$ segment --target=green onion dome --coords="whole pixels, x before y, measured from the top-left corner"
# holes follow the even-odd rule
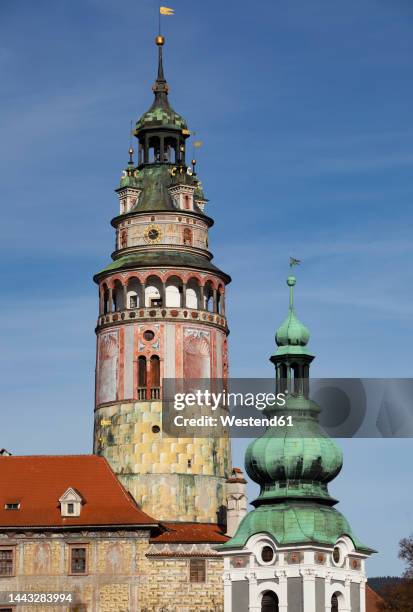
[[[333,503],[327,489],[327,484],[335,478],[342,468],[343,458],[342,452],[337,443],[322,430],[314,416],[317,406],[308,399],[309,409],[299,410],[297,404],[294,409],[283,408],[283,415],[293,415],[293,427],[269,427],[263,436],[253,441],[247,449],[245,461],[246,470],[251,479],[261,485],[261,492],[256,505],[277,499],[293,498],[325,500]]]

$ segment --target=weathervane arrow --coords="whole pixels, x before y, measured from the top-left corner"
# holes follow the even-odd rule
[[[294,266],[301,264],[301,260],[297,259],[293,257],[290,257],[290,262],[289,264],[291,268]]]

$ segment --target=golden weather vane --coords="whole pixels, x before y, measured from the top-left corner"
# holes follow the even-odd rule
[[[159,2],[158,24],[158,32],[160,37],[161,35],[161,16],[173,16],[174,14],[174,9],[166,6],[161,5],[161,2]]]

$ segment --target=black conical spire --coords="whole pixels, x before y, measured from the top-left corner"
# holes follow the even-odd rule
[[[160,35],[156,37],[156,43],[158,47],[158,68],[157,77],[152,89],[155,95],[155,99],[153,103],[152,107],[170,108],[168,98],[168,85],[164,75],[163,62],[163,46],[165,42],[165,38]]]

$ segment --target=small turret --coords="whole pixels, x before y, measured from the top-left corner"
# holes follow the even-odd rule
[[[226,482],[226,489],[227,493],[226,497],[227,501],[227,534],[230,538],[234,535],[241,521],[247,513],[247,507],[248,503],[246,490],[247,482],[241,469],[239,468],[233,468],[230,478]]]

